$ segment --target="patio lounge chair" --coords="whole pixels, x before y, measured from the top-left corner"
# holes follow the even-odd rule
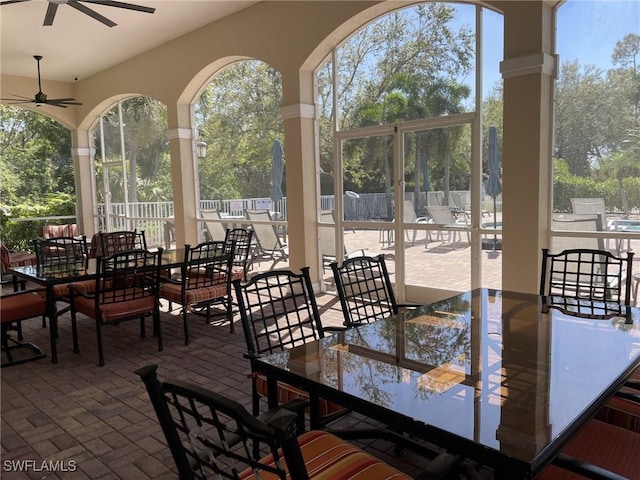
[[[427,212],[431,218],[431,222],[439,225],[443,227],[443,230],[439,232],[441,236],[443,232],[447,232],[448,236],[447,241],[451,244],[453,249],[456,249],[457,242],[461,240],[461,233],[467,224],[463,219],[456,219],[448,206],[427,206],[426,208]],[[470,237],[467,231],[468,242],[470,243]],[[427,248],[428,242],[425,242],[425,249]],[[430,240],[430,236],[428,236],[428,240]]]
[[[407,224],[416,223],[427,223],[427,218],[417,216],[413,202],[409,200],[405,200],[403,206],[403,223]],[[388,247],[390,247],[394,240],[394,230],[380,230],[380,237],[379,241],[383,244],[383,249],[386,242]],[[417,234],[417,230],[413,230],[413,234],[411,237],[409,230],[406,230],[406,241],[414,247]]]
[[[323,211],[320,215],[320,223],[318,228],[323,265],[323,270],[333,262],[336,262],[343,259],[358,255],[365,255],[364,249],[360,249],[348,253],[345,245],[342,259],[337,255],[336,246],[335,228],[334,221],[333,211]]]
[[[263,223],[253,223],[252,226],[257,244],[257,248],[253,259],[264,259],[273,261],[270,269],[273,269],[277,263],[288,259],[289,253],[286,245],[281,242],[276,229],[274,225]],[[269,222],[274,220],[268,210],[246,210],[245,214],[248,220],[252,222],[256,221],[263,222]]]
[[[226,228],[224,224],[218,221],[222,219],[219,210],[215,209],[210,210],[201,210],[201,214],[204,221],[206,232],[209,237],[208,241],[221,241],[225,240],[226,236]]]
[[[594,214],[600,216],[601,226],[599,230],[607,229],[611,230],[615,230],[615,222],[609,222],[607,218],[605,202],[603,198],[597,197],[591,198],[571,198],[572,209],[574,214]],[[616,253],[620,255],[622,248],[622,240],[618,239],[616,241]],[[609,241],[607,238],[607,248],[609,248]],[[628,244],[628,249],[630,249],[630,244]]]
[[[602,231],[602,217],[598,214],[568,214],[558,213],[553,215],[552,222],[552,231],[589,232]],[[570,249],[581,249],[604,250],[605,248],[603,238],[581,237],[568,237],[554,236],[552,240],[552,252],[558,252]]]

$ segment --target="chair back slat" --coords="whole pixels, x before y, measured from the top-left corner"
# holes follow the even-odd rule
[[[295,440],[295,429],[285,432],[255,418],[240,404],[229,398],[191,383],[178,380],[159,381],[156,374],[157,365],[149,365],[136,371],[145,384],[182,480],[219,478],[232,479],[244,478],[250,470],[256,479],[266,475],[284,480],[287,476],[283,454],[287,457],[287,464],[296,464],[304,466],[299,450],[289,448],[290,440]],[[263,459],[252,454],[254,442],[258,442],[270,456]],[[293,421],[295,414],[288,412],[282,412],[285,421]],[[301,478],[307,478],[304,471]],[[292,471],[292,478],[298,478]]]
[[[251,253],[254,246],[252,245],[253,237],[253,230],[241,228],[226,229],[225,242],[228,246],[233,245],[233,266],[242,270],[244,280],[246,281],[247,277],[247,271],[250,260]]]
[[[133,231],[98,232],[98,249],[96,255],[104,257],[112,255],[119,252],[123,252],[133,250],[147,250],[147,245],[144,231],[132,230]]]
[[[97,312],[101,305],[133,301],[151,297],[158,298],[161,258],[162,250],[155,252],[140,249],[121,252],[105,257],[99,257],[97,262],[96,305]]]
[[[234,285],[249,355],[253,356],[276,352],[322,338],[324,334],[309,274],[309,267],[302,267],[300,275],[288,270],[275,270],[256,275],[247,284],[242,284],[240,280],[234,280]]]
[[[376,257],[364,256],[348,258],[339,267],[336,261],[331,263],[336,289],[339,296],[344,317],[345,326],[350,327],[384,318],[397,313],[398,307],[383,254]]]
[[[583,249],[567,249],[553,255],[548,249],[543,249],[540,294],[544,296],[551,295],[574,298],[580,298],[618,303],[629,305],[631,296],[631,272],[633,252],[627,252],[626,257],[618,257],[605,250]]]
[[[86,238],[84,235],[79,237],[66,237],[40,238],[34,239],[34,247],[36,254],[37,263],[44,273],[63,273],[67,272],[71,274],[81,272],[85,270],[88,253]]]

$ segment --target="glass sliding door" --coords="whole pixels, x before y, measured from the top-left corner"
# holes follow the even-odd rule
[[[403,283],[409,290],[414,287],[455,291],[465,291],[471,289],[471,206],[472,202],[471,187],[471,123],[441,127],[410,129],[403,134],[402,155],[403,180],[402,219],[397,225],[398,231],[396,238],[403,240],[395,243],[398,260],[402,258],[404,279]]]

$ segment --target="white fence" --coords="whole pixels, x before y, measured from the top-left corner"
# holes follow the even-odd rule
[[[174,214],[173,202],[139,202],[129,204],[129,213],[127,214],[124,203],[111,203],[111,225],[107,227],[105,205],[98,204],[98,229],[103,231],[133,229],[144,230],[149,246],[169,245],[172,239],[172,229]],[[393,195],[384,193],[356,194],[349,192],[343,198],[345,220],[354,221],[393,217]],[[287,197],[275,202],[269,198],[234,199],[228,200],[201,200],[200,209],[216,209],[229,216],[243,216],[246,209],[267,209],[278,213],[281,218],[287,219]],[[444,191],[422,192],[417,200],[412,192],[405,192],[405,200],[412,201],[419,217],[425,215],[424,206],[429,205],[444,205]],[[471,203],[470,191],[454,191],[449,194],[448,205],[462,210]],[[334,195],[323,195],[320,200],[321,210],[335,210]],[[493,211],[493,199],[486,195],[483,199],[482,210]],[[497,199],[497,210],[501,211],[502,200],[500,195]]]

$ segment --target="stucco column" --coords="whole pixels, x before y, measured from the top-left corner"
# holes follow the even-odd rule
[[[169,128],[167,132],[171,162],[174,210],[175,240],[177,247],[182,247],[186,243],[193,245],[198,244],[196,212],[197,208],[196,175],[194,159],[196,155],[193,139],[193,130],[190,123],[189,107],[185,105],[178,109],[168,106],[168,114]]]
[[[78,130],[72,130],[72,152],[74,165],[76,197],[76,220],[79,226],[80,232],[88,237],[89,242],[96,231],[94,213],[94,199],[92,189],[92,177],[95,173],[92,168],[91,159],[95,152],[92,149],[89,144],[89,131],[82,129]]]
[[[553,118],[552,111],[554,80],[556,64],[553,52],[555,21],[555,11],[551,2],[536,1],[500,2],[504,14],[505,36],[505,60],[500,64],[504,82],[503,206],[503,289],[537,294],[540,275],[541,250],[548,242],[550,206]]]
[[[295,271],[304,266],[310,266],[310,275],[315,285],[319,282],[319,263],[317,225],[317,177],[315,155],[315,105],[301,103],[282,107],[281,114],[283,119],[285,136],[286,180],[289,261],[290,267]]]

